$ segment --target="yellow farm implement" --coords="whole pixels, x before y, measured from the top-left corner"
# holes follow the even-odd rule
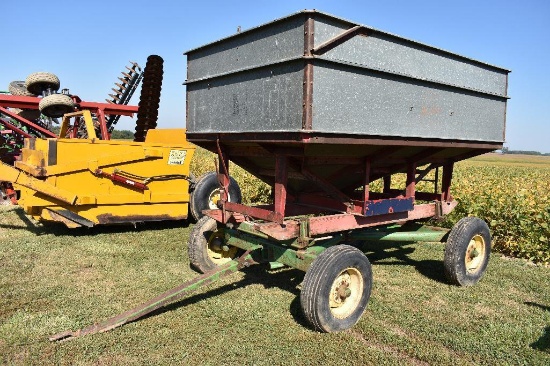
[[[70,128],[70,118],[80,118],[84,120],[88,136],[84,139],[63,138],[47,139],[26,139],[20,161],[15,162],[15,167],[5,164],[0,167],[1,179],[13,182],[15,188],[21,192],[19,203],[28,214],[39,220],[64,222],[68,227],[91,226],[98,224],[131,223],[147,221],[187,219],[189,209],[191,176],[188,171],[195,147],[187,141],[184,129],[154,129],[149,131],[144,142],[117,140],[100,140],[96,136],[90,111],[86,110],[65,115],[62,122],[60,136],[65,136]]]

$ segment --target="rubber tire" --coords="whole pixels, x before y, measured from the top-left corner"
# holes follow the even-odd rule
[[[476,217],[465,217],[458,222],[452,229],[448,237],[446,244],[444,258],[444,270],[446,279],[452,284],[459,286],[470,286],[475,284],[481,279],[485,272],[489,261],[491,246],[491,238],[488,226],[484,221]],[[480,235],[483,240],[484,250],[482,254],[484,257],[475,271],[469,272],[466,267],[466,254],[471,241],[476,235]]]
[[[219,189],[219,185],[216,172],[208,172],[199,178],[190,196],[190,201],[189,205],[192,217],[197,221],[203,217],[202,210],[211,209],[209,203],[209,198],[213,191]],[[242,200],[242,196],[240,188],[234,178],[230,177],[229,194],[229,202],[240,203]]]
[[[58,77],[52,73],[44,72],[38,72],[30,74],[26,79],[25,84],[27,91],[36,95],[40,95],[49,88],[53,92],[59,90],[60,85],[60,81]]]
[[[368,303],[372,287],[372,267],[367,257],[357,248],[342,244],[330,247],[320,254],[313,262],[305,275],[300,296],[300,300],[302,311],[307,321],[317,330],[323,332],[334,332],[346,330],[355,325],[362,315]],[[360,274],[362,278],[362,293],[357,305],[351,314],[344,318],[338,318],[331,311],[329,299],[333,283],[341,273],[348,268],[355,268]]]
[[[191,232],[188,244],[188,254],[191,267],[201,273],[204,273],[214,269],[219,265],[214,262],[209,255],[208,250],[208,242],[211,237],[218,229],[218,221],[206,216],[199,220]],[[228,261],[237,257],[242,253],[242,250],[237,250],[233,249],[234,254],[228,257]]]
[[[73,101],[71,97],[67,95],[63,94],[51,94],[41,99],[39,106],[41,113],[48,117],[55,118],[61,117],[65,114],[74,111],[75,106]]]
[[[11,112],[21,117],[27,119],[25,120],[34,121],[41,117],[39,116],[41,115],[40,111],[31,109],[26,109],[24,110],[16,108],[11,108],[10,111]]]
[[[10,94],[14,96],[29,96],[33,97],[37,95],[34,94],[29,92],[26,87],[25,85],[25,81],[13,81],[9,84],[8,89]]]

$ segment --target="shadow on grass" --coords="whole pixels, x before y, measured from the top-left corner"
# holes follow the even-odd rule
[[[15,230],[21,230],[30,231],[34,233],[39,235],[41,232],[41,228],[39,224],[35,222],[25,215],[23,209],[18,206],[9,206],[3,208],[3,212],[14,212],[17,217],[18,217],[24,225],[10,224],[0,224],[0,228],[4,229]]]
[[[536,307],[537,307],[541,309],[546,311],[550,311],[550,306],[547,306],[541,305],[537,303],[527,301],[527,302],[523,303],[529,306]]]
[[[361,242],[357,247],[365,253],[372,264],[381,265],[406,265],[413,266],[419,273],[428,278],[441,283],[447,283],[444,274],[443,260],[416,260],[409,257],[416,249],[412,246],[406,246],[414,243],[406,243],[378,242]],[[418,246],[423,244],[414,244]]]
[[[173,228],[188,227],[191,220],[172,220],[162,221],[140,222],[133,224],[129,223],[125,224],[103,225],[99,225],[91,228],[84,227],[76,228],[69,228],[61,223],[50,222],[38,223],[29,218],[24,212],[22,208],[19,207],[14,209],[15,213],[26,226],[0,224],[0,228],[12,230],[27,230],[36,235],[45,235],[49,234],[57,236],[69,236],[73,237],[86,236],[90,236],[100,234],[110,234],[132,232],[146,230],[161,230]]]
[[[536,341],[530,344],[530,347],[534,349],[548,353],[550,353],[550,326],[547,326],[544,331],[541,337]],[[544,311],[550,311],[550,307],[535,303],[531,302],[525,302],[526,305],[534,307],[538,307]]]
[[[232,290],[246,287],[250,285],[263,285],[265,289],[277,288],[295,295],[289,306],[289,311],[296,323],[308,329],[312,329],[302,314],[299,285],[303,280],[305,273],[299,270],[287,267],[279,270],[272,271],[268,270],[266,265],[261,264],[240,270],[244,275],[240,280],[203,292],[199,289],[183,298],[160,308],[129,323],[132,323],[197,303],[201,301],[220,296]],[[419,272],[427,277],[440,282],[444,282],[442,261],[428,260],[413,260],[408,256],[415,251],[414,247],[404,245],[398,246],[393,243],[378,243],[362,243],[356,246],[365,252],[371,263],[378,265],[410,265],[415,267]],[[111,228],[105,228],[102,230],[114,230]],[[163,225],[171,225],[164,222]]]
[[[543,334],[537,341],[530,344],[530,347],[534,349],[548,353],[550,353],[550,326],[547,326],[545,329]]]
[[[289,310],[295,321],[300,325],[312,329],[302,315],[298,286],[303,280],[304,272],[290,268],[274,271],[267,270],[265,265],[256,265],[241,271],[245,275],[239,281],[216,288],[209,291],[192,295],[148,314],[144,318],[154,316],[183,307],[194,304],[200,301],[221,295],[229,291],[255,284],[259,284],[267,288],[275,287],[296,295],[289,306]],[[409,256],[416,248],[404,245],[398,246],[394,243],[362,243],[358,247],[365,252],[371,263],[378,265],[407,265],[414,266],[419,273],[435,281],[446,283],[443,272],[443,261],[431,260],[413,260]]]
[[[267,288],[275,287],[296,295],[289,306],[289,310],[297,324],[312,329],[302,314],[298,285],[302,282],[305,273],[299,270],[290,268],[274,271],[267,270],[265,265],[256,265],[241,271],[245,275],[242,279],[236,282],[213,289],[207,292],[195,294],[157,310],[145,316],[145,318],[157,315],[196,303],[200,301],[221,295],[231,290],[255,284],[259,284]],[[376,242],[370,243],[366,242],[356,246],[368,256],[370,262],[377,265],[409,265],[415,267],[417,271],[426,277],[439,282],[446,283],[442,260],[414,260],[408,256],[415,251],[414,247],[403,245],[399,246],[395,243],[388,243]]]
[[[164,313],[170,311],[194,304],[201,301],[221,295],[232,290],[258,284],[263,285],[265,289],[273,288],[277,288],[295,295],[295,299],[291,303],[289,309],[291,314],[297,323],[303,326],[309,326],[301,314],[301,309],[299,297],[300,291],[297,286],[302,282],[304,275],[302,271],[290,268],[274,271],[269,271],[266,266],[260,264],[239,271],[244,274],[243,278],[236,282],[219,287],[205,292],[197,293],[156,310],[149,314],[135,321],[159,315]]]

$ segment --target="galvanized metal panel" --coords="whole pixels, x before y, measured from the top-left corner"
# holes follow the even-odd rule
[[[191,84],[187,86],[188,94],[188,105],[187,128],[188,133],[199,132],[216,132],[225,133],[232,132],[297,131],[302,128],[302,88],[303,66],[300,61],[295,61],[242,73],[232,74],[227,76]]]
[[[187,126],[189,134],[200,133],[292,132],[304,130],[303,112],[311,100],[313,104],[312,130],[324,133],[347,134],[371,136],[498,142],[503,142],[506,102],[507,70],[367,27],[361,28],[366,35],[357,35],[312,58],[304,57],[304,25],[309,16],[314,18],[314,44],[316,48],[357,24],[319,12],[305,11],[258,27],[188,52],[188,105]],[[306,68],[308,62],[315,64],[312,79]],[[313,94],[309,95],[308,80],[313,82]]]
[[[471,89],[502,96],[506,96],[506,85],[507,71],[424,45],[375,30],[367,31],[368,35],[358,35],[329,51],[322,56],[326,58],[364,66],[375,69],[441,83]],[[316,46],[349,28],[345,23],[335,19],[323,17],[317,17],[315,22],[316,40]]]
[[[505,101],[501,98],[444,86],[354,67],[324,62],[317,63],[314,69],[314,88],[313,131],[365,135],[431,138],[503,142]]]
[[[348,22],[336,17],[328,16],[322,13],[321,13],[315,17],[315,24],[314,43],[316,47],[332,39],[343,32],[358,24]]]
[[[303,56],[304,38],[303,29],[305,16],[295,16],[272,24],[270,27],[261,27],[252,32],[244,33],[196,50],[188,53],[188,80],[195,80],[214,76],[274,63],[293,58]]]

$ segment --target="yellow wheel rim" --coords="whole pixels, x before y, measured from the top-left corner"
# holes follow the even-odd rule
[[[332,284],[329,296],[329,304],[331,312],[335,318],[343,319],[351,315],[356,309],[361,299],[364,285],[363,282],[363,278],[360,273],[356,268],[347,268],[338,275]]]
[[[484,260],[486,247],[484,238],[479,234],[477,234],[471,239],[466,251],[465,260],[465,265],[467,272],[472,273],[477,272],[480,268]]]
[[[223,230],[218,230],[211,235],[208,241],[207,250],[208,256],[213,263],[220,265],[230,261],[236,257],[238,251],[238,247],[228,246],[224,243],[224,235]]]
[[[218,203],[220,199],[221,198],[219,189],[214,189],[210,194],[208,198],[208,205],[210,209],[217,209],[218,207]]]

